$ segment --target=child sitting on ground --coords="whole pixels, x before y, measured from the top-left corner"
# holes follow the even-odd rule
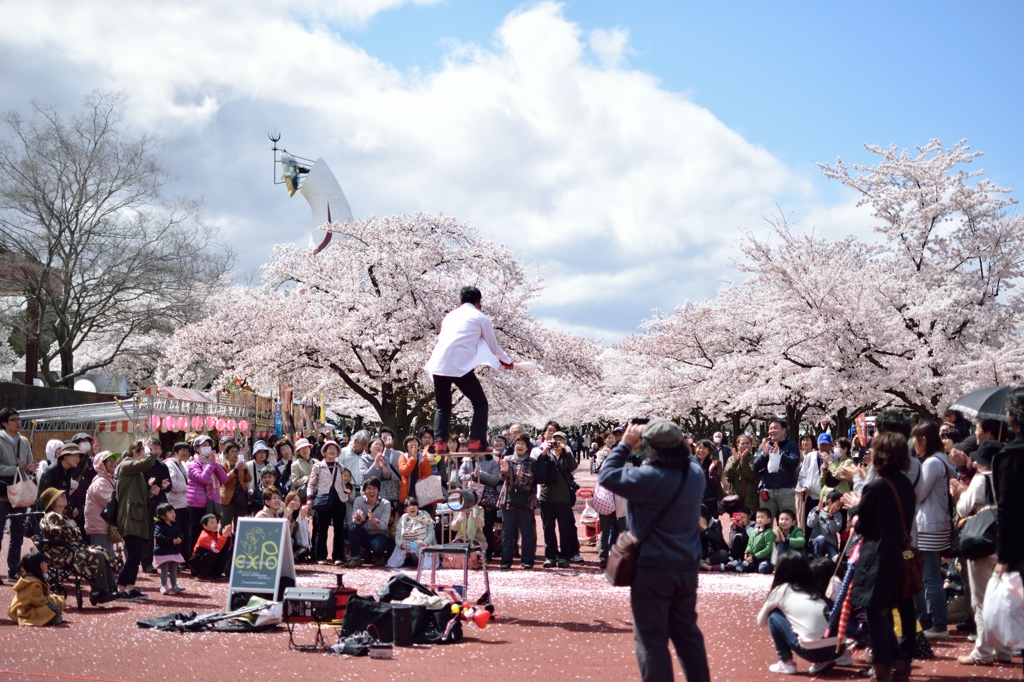
[[[32,551],[21,559],[19,570],[20,577],[14,587],[14,596],[9,609],[9,616],[17,625],[30,626],[59,625],[62,621],[62,613],[65,607],[65,599],[52,593],[47,583],[48,568],[44,555],[37,551]]]
[[[833,558],[839,554],[839,534],[843,531],[844,521],[842,513],[842,492],[834,490],[820,500],[817,508],[810,512],[807,523],[808,533],[815,559],[825,556]]]
[[[432,518],[427,512],[419,510],[417,498],[409,496],[405,501],[405,510],[397,525],[395,540],[395,548],[386,565],[390,568],[401,568],[409,556],[413,555],[419,557],[424,547],[430,544],[430,539],[434,537],[434,523]]]
[[[175,594],[185,591],[185,588],[179,587],[177,583],[177,573],[179,564],[184,564],[185,560],[181,554],[181,546],[184,541],[184,534],[176,522],[176,511],[170,503],[163,503],[157,506],[156,512],[158,519],[154,529],[154,566],[160,568],[161,594]],[[170,586],[168,586],[168,576],[170,581]]]
[[[777,563],[777,557],[786,552],[794,551],[805,556],[806,537],[803,532],[796,524],[796,513],[789,509],[784,509],[779,512],[773,551],[771,557],[771,564]]]
[[[230,546],[233,531],[231,523],[227,525],[218,533],[219,522],[214,514],[207,514],[201,518],[202,531],[196,543],[190,563],[193,573],[202,581],[218,581],[227,580],[224,576],[225,570],[231,558]]]
[[[720,520],[712,518],[708,507],[701,504],[700,531],[702,554],[702,559],[699,565],[700,570],[720,572],[724,570],[726,562],[729,561],[729,547],[723,537],[723,528]]]
[[[767,574],[772,572],[770,559],[776,535],[771,526],[773,517],[771,510],[767,508],[759,508],[756,513],[757,532],[750,537],[745,551],[743,561],[732,561],[730,565],[738,572],[758,572]]]

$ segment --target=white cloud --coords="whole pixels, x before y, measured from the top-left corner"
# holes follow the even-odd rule
[[[80,87],[126,90],[134,124],[163,133],[183,191],[205,194],[210,214],[238,241],[244,270],[265,259],[273,241],[306,242],[308,212],[269,184],[270,160],[263,132],[277,125],[293,152],[329,160],[357,215],[439,210],[457,216],[547,268],[548,289],[537,303],[538,314],[567,328],[610,329],[593,311],[612,304],[623,312],[614,330],[627,330],[656,307],[670,309],[684,299],[712,295],[729,262],[737,227],[757,228],[777,203],[809,211],[828,224],[831,209],[815,205],[809,182],[681,94],[666,91],[652,75],[623,67],[629,33],[621,29],[584,31],[565,17],[562,6],[545,1],[507,15],[488,47],[451,41],[443,63],[434,73],[402,72],[338,36],[327,21],[357,24],[402,1],[283,3],[260,0],[196,3],[36,2],[3,4],[0,48],[19,56],[4,68],[28,71],[26,60],[43,53],[58,68],[86,74]],[[35,93],[15,93],[25,102]]]

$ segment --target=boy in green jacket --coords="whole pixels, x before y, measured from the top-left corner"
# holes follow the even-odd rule
[[[779,512],[778,519],[778,525],[775,530],[774,546],[768,571],[760,571],[771,573],[773,564],[777,562],[777,557],[787,552],[798,552],[802,555],[805,555],[806,538],[803,532],[796,524],[796,515],[794,511],[789,509],[784,509]]]
[[[772,567],[769,560],[772,553],[773,545],[776,539],[776,533],[771,529],[773,517],[771,510],[767,508],[759,508],[756,513],[756,523],[759,529],[748,541],[744,560],[737,569],[741,572],[748,572],[771,573]]]

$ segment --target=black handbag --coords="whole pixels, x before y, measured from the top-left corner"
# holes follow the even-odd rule
[[[101,518],[111,526],[117,526],[118,514],[118,503],[116,485],[110,498],[100,513]]]
[[[960,532],[959,541],[959,556],[964,559],[978,559],[996,554],[997,508],[991,482],[991,474],[985,477],[986,494],[989,504],[983,507],[967,518]]]
[[[313,504],[313,510],[317,512],[326,514],[333,510],[336,500],[336,495],[334,487],[338,471],[341,465],[336,463],[334,469],[332,476],[331,485],[327,493],[323,494],[317,494],[314,499]]]

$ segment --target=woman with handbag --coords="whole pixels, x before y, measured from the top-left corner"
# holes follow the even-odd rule
[[[911,550],[910,530],[914,521],[916,499],[913,486],[903,472],[910,464],[906,439],[898,433],[885,432],[876,436],[872,444],[872,461],[877,477],[865,486],[858,505],[851,510],[851,516],[857,516],[855,529],[862,539],[852,594],[852,605],[866,608],[873,655],[873,673],[871,679],[877,682],[906,682],[909,678],[909,661],[905,659],[896,637],[892,613],[904,597],[913,595],[915,586],[911,584],[920,580],[920,566]]]
[[[483,532],[487,542],[486,558],[490,560],[500,555],[500,549],[497,545],[493,527],[498,515],[497,501],[499,493],[498,488],[501,484],[500,475],[500,467],[492,454],[486,454],[479,457],[468,456],[464,458],[459,471],[459,479],[463,485],[474,490],[478,494],[479,504],[484,510],[484,521]],[[505,439],[500,435],[493,437],[491,445],[495,453],[502,453],[506,446]]]
[[[343,565],[345,561],[345,543],[350,519],[346,517],[346,505],[349,496],[345,488],[341,465],[337,460],[342,451],[340,446],[335,440],[326,440],[322,448],[323,460],[313,464],[306,487],[307,503],[307,510],[315,511],[317,516],[314,550],[315,557],[319,564],[326,565],[332,562],[336,565]],[[335,526],[331,556],[329,560],[327,548],[327,535],[332,522]]]
[[[216,456],[212,450],[212,439],[204,434],[193,439],[192,446],[194,454],[187,468],[188,485],[186,499],[189,510],[189,517],[187,522],[190,526],[190,537],[193,541],[193,549],[203,530],[202,519],[209,514],[219,515],[220,486],[227,482],[227,474],[222,466],[216,460]]]
[[[529,456],[532,447],[528,436],[524,433],[516,437],[514,444],[514,453],[499,460],[500,473],[499,477],[503,484],[498,503],[499,507],[502,511],[502,556],[500,570],[511,570],[517,535],[521,535],[522,539],[520,554],[523,568],[529,570],[533,568],[536,550],[536,522],[535,511],[538,506],[533,468],[535,461]]]
[[[966,564],[976,628],[976,642],[970,654],[958,656],[959,664],[989,666],[996,660],[1002,663],[1011,663],[1012,651],[986,638],[983,614],[985,591],[996,565],[995,543],[993,542],[991,555],[967,559]],[[950,492],[955,502],[958,519],[963,523],[982,509],[996,504],[995,488],[992,482],[991,466],[995,455],[1002,450],[1002,445],[996,440],[984,440],[970,456],[976,466],[976,472],[968,487],[956,479],[949,480]],[[966,535],[961,539],[966,541]]]

